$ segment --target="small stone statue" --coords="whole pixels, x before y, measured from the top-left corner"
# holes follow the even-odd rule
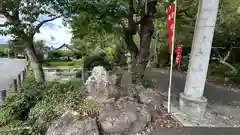
[[[128,53],[124,55],[127,57],[128,71],[131,71],[132,67],[131,62],[132,62],[131,55],[128,51]]]
[[[132,68],[131,61],[132,63],[131,55],[132,54],[128,53],[124,55],[127,57],[128,71],[124,73],[124,74],[121,80],[121,87],[125,90],[127,90],[130,84],[131,86],[132,82],[132,71],[131,73]]]

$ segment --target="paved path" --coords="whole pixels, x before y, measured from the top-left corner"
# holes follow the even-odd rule
[[[201,127],[197,128],[196,127],[194,128],[188,128],[172,129],[161,129],[157,131],[156,131],[151,135],[239,135],[240,131],[240,128],[210,128],[204,127],[206,128],[199,128]]]
[[[222,87],[219,87],[215,85],[208,83],[205,86],[204,96],[207,98],[210,103],[214,103],[227,105],[231,105],[235,106],[238,104],[240,104],[240,92],[235,92],[230,89]],[[167,92],[168,88],[169,77],[169,73],[168,70],[162,69],[153,69],[152,72],[149,72],[150,76],[157,80],[157,83],[161,89],[162,92]],[[180,73],[175,71],[173,73],[172,86],[172,91],[178,94],[184,91],[186,76],[184,73]]]
[[[13,79],[16,79],[18,74],[23,71],[27,64],[27,61],[23,59],[15,59],[1,58],[0,61],[0,91],[3,90],[9,89],[10,85],[11,84],[13,83]]]
[[[199,120],[195,120],[182,114],[178,109],[178,103],[176,99],[177,98],[172,97],[172,104],[173,106],[172,111],[176,113],[176,117],[186,126],[198,126],[229,127],[240,127],[240,92],[234,91],[230,89],[218,86],[208,83],[206,83],[205,87],[204,96],[208,99],[207,112],[206,117],[203,119]],[[168,88],[169,75],[169,71],[168,70],[158,69],[152,69],[150,73],[149,71],[148,73],[152,78],[157,80],[157,85],[159,85],[160,89],[160,91],[167,94]],[[186,74],[177,72],[173,72],[172,89],[172,94],[179,97],[179,93],[184,91],[185,82],[186,78]]]

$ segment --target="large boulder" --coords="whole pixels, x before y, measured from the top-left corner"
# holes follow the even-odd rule
[[[151,120],[151,116],[145,105],[137,103],[136,99],[135,99],[131,97],[123,97],[118,100],[114,103],[110,103],[105,105],[102,109],[99,114],[100,114],[98,119],[102,129],[106,134],[126,134],[130,135],[136,133],[141,132]]]
[[[99,135],[99,131],[97,123],[95,119],[88,118],[84,120],[78,120],[79,113],[73,111],[69,111],[64,114],[50,126],[45,135]]]
[[[117,91],[115,87],[115,82],[117,82],[113,80],[116,78],[111,77],[107,71],[103,66],[97,66],[93,68],[91,75],[87,80],[85,84],[88,92],[92,100],[93,99],[94,99],[100,102],[103,102],[110,98],[114,97]]]
[[[144,91],[140,92],[139,96],[140,102],[148,106],[151,111],[156,111],[162,109],[163,99],[162,95],[160,95],[160,93],[156,91],[155,91],[152,89],[149,88]]]

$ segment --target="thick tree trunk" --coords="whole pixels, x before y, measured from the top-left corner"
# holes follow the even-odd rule
[[[147,8],[142,9],[141,16],[140,31],[139,36],[140,34],[140,50],[138,54],[137,63],[137,68],[136,66],[137,73],[138,75],[136,76],[141,78],[144,72],[149,59],[149,52],[152,36],[154,32],[153,15],[154,15],[156,11],[155,4],[156,6],[156,2],[154,1],[152,2],[148,2],[147,7]],[[143,10],[146,9],[148,10]]]
[[[40,82],[44,82],[45,80],[45,76],[43,71],[42,64],[38,57],[33,44],[32,42],[28,44],[27,45],[26,50],[29,61],[30,59],[31,65],[33,69],[35,80],[35,81]]]
[[[133,18],[134,15],[133,0],[129,0],[129,5],[128,20],[128,24],[127,28],[124,28],[124,40],[127,46],[127,49],[131,52],[132,56],[136,58],[137,55],[139,51],[133,39],[133,35],[136,35],[137,31],[137,25]]]
[[[132,63],[133,73],[134,71],[133,79],[134,81],[145,71],[146,65],[148,61],[150,45],[151,44],[151,40],[154,30],[153,20],[153,16],[156,12],[156,10],[155,6],[157,3],[156,1],[152,1],[147,3],[146,6],[141,9],[141,21],[139,22],[135,22],[133,18],[134,12],[133,4],[133,0],[129,0],[129,4],[128,23],[128,27],[124,29],[124,39],[128,49],[131,52],[132,56]],[[139,34],[140,36],[140,49],[137,47],[133,39],[133,35],[136,35],[137,31],[137,27],[139,24],[141,25]]]

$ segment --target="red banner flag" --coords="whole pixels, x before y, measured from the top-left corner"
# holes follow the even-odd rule
[[[168,30],[169,40],[169,48],[170,54],[171,56],[173,46],[172,41],[173,43],[174,30],[175,32],[174,28],[175,18],[175,7],[176,1],[174,0],[174,1],[170,6],[170,7],[166,9],[166,13],[167,17],[166,15],[167,19],[166,17]]]
[[[175,61],[177,65],[179,65],[181,60],[182,46],[183,45],[178,45],[177,49],[176,50],[176,60]]]

